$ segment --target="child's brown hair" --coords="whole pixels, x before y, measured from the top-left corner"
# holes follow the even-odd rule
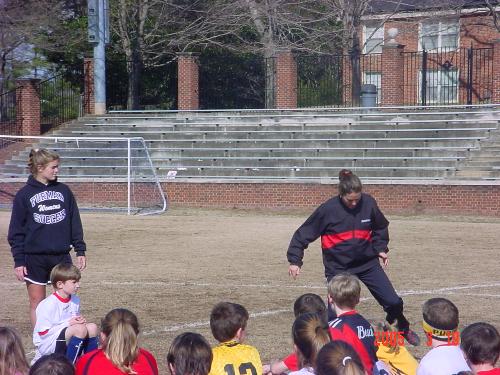
[[[21,339],[20,339],[19,335],[15,329],[10,327],[0,327],[0,375],[8,375],[18,373],[27,374],[29,369]]]
[[[244,330],[246,326],[249,316],[248,311],[242,305],[229,302],[221,302],[213,307],[210,317],[210,325],[213,336],[220,342],[224,342],[233,339],[240,328]]]
[[[60,263],[53,268],[50,275],[50,279],[52,284],[55,289],[58,281],[65,282],[69,280],[74,280],[79,281],[81,278],[81,272],[77,267],[70,263]]]

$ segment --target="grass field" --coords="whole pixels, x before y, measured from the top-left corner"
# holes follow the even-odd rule
[[[326,296],[319,240],[312,244],[306,252],[302,273],[296,281],[288,277],[285,253],[292,234],[308,215],[307,211],[290,213],[231,210],[204,210],[175,208],[160,216],[141,217],[118,214],[82,213],[88,252],[88,268],[84,271],[81,285],[82,313],[89,320],[97,323],[113,307],[128,307],[140,318],[142,346],[153,352],[159,362],[161,373],[166,375],[165,356],[172,339],[182,331],[197,331],[214,343],[208,323],[211,308],[217,301],[228,300],[243,304],[251,314],[248,329],[248,342],[258,348],[264,362],[287,355],[292,347],[290,332],[293,320],[292,307],[294,300],[306,291]],[[430,297],[443,296],[452,300],[460,310],[461,326],[478,321],[488,321],[500,329],[500,269],[498,262],[500,219],[493,218],[429,217],[390,217],[390,262],[386,272],[404,300],[406,314],[417,332],[421,333],[421,304]],[[12,325],[20,331],[29,357],[33,355],[25,285],[16,281],[13,271],[13,263],[6,237],[11,212],[3,211],[0,215],[0,231],[4,240],[0,243],[0,325]],[[383,320],[384,312],[364,288],[359,311],[372,322]],[[424,345],[409,350],[419,358],[428,350]]]

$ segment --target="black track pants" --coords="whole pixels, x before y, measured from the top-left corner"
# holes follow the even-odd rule
[[[383,308],[386,313],[386,319],[391,325],[397,318],[397,326],[399,331],[407,331],[409,327],[409,322],[403,314],[403,300],[398,296],[385,272],[379,263],[377,263],[368,269],[354,274],[366,285],[366,286],[377,301]],[[329,305],[329,321],[333,320],[335,317],[335,313]]]

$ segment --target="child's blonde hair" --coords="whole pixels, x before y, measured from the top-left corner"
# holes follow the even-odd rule
[[[27,374],[29,369],[21,339],[15,329],[10,327],[0,327],[0,375],[13,375],[17,373]]]
[[[305,313],[297,317],[292,328],[292,334],[294,342],[299,352],[298,355],[300,368],[307,366],[315,367],[317,355],[320,349],[326,344],[331,341],[328,324],[326,322],[318,313]]]
[[[353,309],[359,302],[361,290],[361,286],[358,278],[354,275],[346,273],[342,273],[335,276],[328,282],[328,292],[330,296],[338,307],[347,308]]]
[[[317,375],[365,375],[364,367],[356,351],[347,343],[341,340],[335,340],[325,345],[318,354],[317,361],[317,365],[315,368]]]
[[[29,155],[28,163],[28,167],[30,172],[33,176],[37,175],[39,167],[43,167],[52,161],[61,159],[56,152],[41,148],[43,149],[32,149]]]
[[[69,280],[74,280],[79,281],[81,278],[81,272],[77,267],[70,263],[60,263],[53,268],[50,275],[50,279],[52,284],[55,289],[58,281],[65,282]]]
[[[139,324],[136,315],[127,309],[119,308],[110,311],[101,322],[101,331],[106,337],[102,345],[107,358],[120,370],[128,374],[135,374],[132,367],[139,354],[138,336],[139,332]]]

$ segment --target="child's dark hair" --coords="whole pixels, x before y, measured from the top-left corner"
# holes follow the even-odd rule
[[[317,356],[316,375],[365,375],[364,367],[359,356],[351,346],[342,340],[335,340],[325,345],[320,351]]]
[[[59,155],[56,152],[41,148],[43,149],[31,149],[28,160],[28,168],[31,174],[35,177],[38,172],[38,168],[46,166],[49,162],[60,159]]]
[[[75,375],[75,370],[73,364],[62,354],[57,353],[53,353],[42,357],[30,368],[29,375]]]
[[[423,320],[431,326],[443,330],[455,330],[458,328],[459,320],[459,312],[457,307],[450,300],[443,298],[431,298],[424,303],[422,308],[423,314]]]
[[[61,281],[65,282],[69,280],[74,280],[79,281],[81,278],[81,272],[77,267],[70,263],[60,263],[53,268],[50,275],[50,279],[53,286],[55,289],[57,282]]]
[[[319,313],[327,322],[327,310],[326,305],[323,299],[319,295],[312,293],[307,293],[298,297],[294,303],[293,309],[295,317],[305,313]]]
[[[362,190],[362,184],[359,178],[351,171],[346,169],[342,169],[339,173],[339,180],[338,189],[340,196],[344,196],[353,192],[356,193],[360,193]]]
[[[491,364],[493,367],[498,360],[500,355],[500,336],[498,330],[492,325],[487,323],[479,322],[468,326],[461,332],[461,348],[470,362],[475,365],[484,364]]]
[[[210,346],[204,337],[197,333],[187,332],[177,336],[172,343],[167,354],[167,362],[172,375],[206,375],[210,372],[213,355]],[[172,373],[172,366],[174,371]]]
[[[220,342],[224,342],[233,339],[240,328],[245,330],[249,316],[248,312],[242,305],[229,302],[221,302],[213,307],[210,317],[210,325],[213,336]]]
[[[328,325],[320,315],[316,313],[305,313],[297,317],[292,328],[292,335],[294,343],[299,351],[298,355],[300,368],[307,366],[315,367],[317,355],[320,349],[326,344],[331,341]]]

